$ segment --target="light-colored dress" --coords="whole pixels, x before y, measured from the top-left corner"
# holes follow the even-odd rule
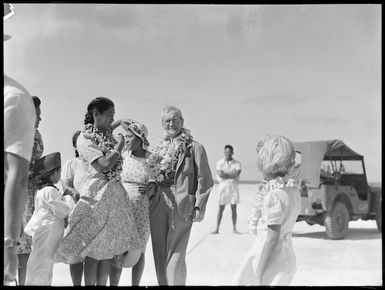
[[[94,161],[103,156],[109,154],[110,150],[98,146],[83,130],[77,141],[77,148],[81,158],[87,161],[89,165],[88,169],[87,178],[81,192],[81,197],[69,215],[68,231],[65,236],[59,244],[57,253],[58,260],[68,263],[75,263],[79,262],[78,257],[90,257],[97,260],[106,260],[130,250],[139,249],[140,245],[140,240],[137,232],[131,205],[127,200],[126,196],[126,192],[120,180],[120,172],[112,171],[104,172]]]
[[[53,186],[47,186],[37,191],[35,201],[35,210],[30,220],[26,226],[25,231],[28,235],[32,236],[33,242],[32,251],[28,260],[25,285],[33,285],[50,286],[52,283],[53,267],[54,262],[53,258],[58,244],[64,233],[64,219],[68,214],[74,204],[73,200],[70,196],[63,197],[57,188]]]
[[[229,178],[225,179],[217,175],[217,180],[219,183],[218,189],[219,195],[219,204],[221,205],[232,204],[236,204],[240,202],[239,191],[239,185],[238,187],[239,180],[239,176],[236,178]],[[234,159],[227,161],[225,158],[218,161],[216,165],[216,170],[221,170],[225,173],[233,173],[241,169],[241,163]]]
[[[123,155],[123,170],[121,175],[122,183],[127,192],[127,196],[132,205],[132,207],[136,225],[141,242],[141,248],[142,252],[145,252],[150,233],[149,216],[149,201],[147,195],[140,194],[138,190],[138,186],[147,186],[149,179],[149,170],[147,160],[146,158],[141,158],[133,156],[126,150]]]
[[[76,157],[65,162],[62,168],[61,177],[61,181],[63,182],[70,181],[73,185],[74,189],[81,195],[82,195],[82,190],[85,183],[88,177],[87,175],[88,173],[88,166],[89,166],[88,162],[79,157]]]
[[[258,222],[257,236],[251,248],[247,254],[238,273],[235,278],[235,284],[240,285],[257,285],[255,281],[255,275],[266,238],[268,225],[281,225],[281,229],[278,246],[270,259],[261,281],[262,285],[289,285],[293,278],[296,271],[296,260],[292,242],[292,230],[299,214],[301,205],[300,190],[300,182],[292,179],[287,180],[287,181],[278,176],[277,178],[265,183],[257,193],[255,202],[253,206],[249,222],[249,226],[255,231],[255,227]]]
[[[24,210],[21,233],[20,244],[17,251],[18,254],[29,254],[32,249],[32,237],[28,235],[24,232],[24,229],[27,224],[32,216],[35,208],[34,203],[35,196],[38,189],[36,185],[36,181],[30,174],[28,181],[28,198],[25,211]],[[44,149],[43,141],[40,132],[36,130],[34,139],[34,143],[32,153],[32,157],[30,165],[30,171],[31,171],[36,161],[42,156]]]

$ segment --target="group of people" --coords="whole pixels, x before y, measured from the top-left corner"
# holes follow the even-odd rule
[[[209,195],[213,187],[213,180],[206,152],[203,146],[194,139],[189,130],[184,127],[184,121],[181,110],[171,105],[164,108],[161,115],[164,137],[149,151],[148,131],[145,125],[132,119],[114,120],[115,106],[109,98],[101,97],[92,100],[87,107],[83,127],[71,138],[76,157],[62,164],[60,152],[43,155],[44,147],[38,128],[41,118],[40,99],[31,96],[23,86],[5,75],[4,84],[4,284],[18,279],[20,285],[51,285],[54,262],[68,263],[73,285],[80,285],[83,277],[85,285],[106,285],[109,279],[111,285],[118,285],[123,267],[132,267],[132,285],[139,285],[145,264],[145,249],[151,236],[158,285],[185,285],[187,272],[186,263],[186,251],[193,222],[199,222],[203,220]],[[257,190],[249,221],[250,232],[258,235],[234,279],[234,283],[240,285],[288,285],[296,272],[296,261],[291,239],[291,232],[300,210],[300,182],[289,177],[294,164],[295,152],[290,140],[282,136],[267,136],[257,142],[257,164],[265,179]],[[236,234],[236,205],[239,201],[237,181],[241,172],[240,163],[232,159],[233,147],[225,146],[226,158],[218,162],[217,167],[221,195],[217,227],[214,233],[218,233],[224,207],[228,202],[232,205],[234,229]],[[120,126],[125,134],[114,135],[114,130]],[[5,17],[9,12],[9,7],[4,5]],[[62,188],[57,186],[61,180]]]
[[[72,142],[75,150],[75,158],[67,161],[61,168],[60,152],[55,152],[41,157],[43,148],[40,134],[36,129],[28,188],[28,200],[23,222],[19,260],[20,269],[18,281],[22,285],[51,285],[52,281],[53,265],[56,261],[70,264],[70,272],[74,285],[81,285],[83,274],[85,285],[106,285],[109,277],[110,285],[118,285],[123,267],[132,267],[132,285],[139,285],[145,263],[145,252],[148,240],[151,234],[157,277],[160,285],[184,285],[186,280],[185,256],[192,223],[203,219],[206,205],[213,183],[206,153],[204,147],[193,139],[188,130],[184,128],[182,112],[177,108],[172,106],[165,107],[162,113],[162,123],[166,132],[163,140],[157,145],[160,150],[176,147],[174,162],[159,174],[164,174],[163,180],[159,181],[149,160],[152,156],[147,138],[148,132],[146,126],[132,119],[114,121],[115,108],[113,103],[109,98],[100,97],[91,101],[87,108],[83,130],[75,132]],[[112,131],[120,126],[124,129],[125,135],[120,134],[115,138]],[[55,186],[61,179],[62,189]]]

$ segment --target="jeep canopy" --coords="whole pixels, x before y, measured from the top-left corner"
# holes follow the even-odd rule
[[[301,163],[297,165],[293,172],[293,177],[298,178],[305,181],[308,186],[314,187],[318,187],[320,182],[320,176],[321,164],[323,160],[363,160],[363,156],[350,149],[343,141],[335,139],[335,140],[305,142],[293,142],[296,152],[301,154]]]

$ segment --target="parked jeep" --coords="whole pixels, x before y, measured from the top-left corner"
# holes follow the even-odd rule
[[[294,147],[296,151],[296,163],[293,176],[302,180],[301,193],[301,211],[297,221],[305,220],[310,225],[316,224],[325,225],[327,236],[331,239],[342,239],[346,236],[348,229],[349,221],[360,219],[365,220],[375,219],[380,233],[382,230],[382,193],[381,188],[368,186],[364,162],[364,157],[351,149],[340,140],[330,140],[326,141],[302,142],[294,142]]]

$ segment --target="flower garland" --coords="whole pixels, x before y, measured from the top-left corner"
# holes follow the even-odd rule
[[[180,135],[174,138],[167,138],[160,140],[155,148],[150,152],[152,153],[149,157],[148,162],[150,174],[150,181],[155,181],[155,183],[160,183],[165,182],[169,180],[174,176],[171,175],[175,172],[178,159],[179,155],[187,150],[191,145],[193,138],[188,129],[183,128]]]
[[[114,148],[117,143],[112,134],[112,132],[108,132],[104,133],[100,132],[93,124],[85,124],[85,128],[82,132],[85,138],[92,140],[94,144],[98,146],[101,151],[103,152],[104,156],[108,155]],[[109,180],[111,179],[120,180],[120,174],[122,170],[123,161],[121,155],[117,161],[110,170],[105,170],[101,172],[106,175],[106,179]]]

